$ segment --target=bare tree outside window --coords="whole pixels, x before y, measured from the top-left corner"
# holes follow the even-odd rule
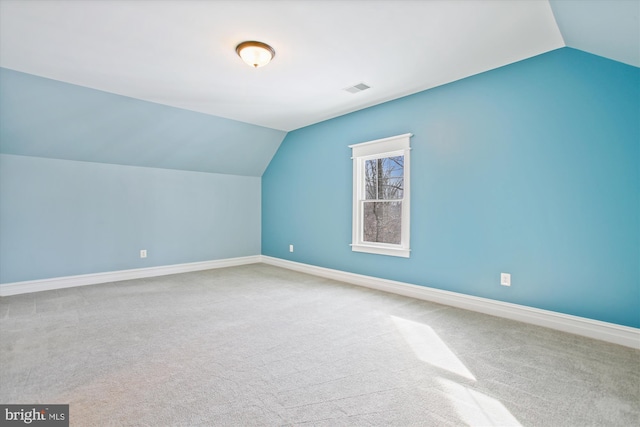
[[[402,201],[404,194],[404,156],[396,156],[373,159],[364,161],[365,182],[365,194],[366,198],[363,202],[363,240],[369,242],[400,244],[402,235],[401,231],[402,217]]]
[[[411,133],[350,145],[352,150],[353,172],[352,251],[374,254],[409,258],[411,253],[410,244],[410,151]]]

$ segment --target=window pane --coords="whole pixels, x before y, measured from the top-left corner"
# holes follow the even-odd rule
[[[363,211],[363,241],[370,242],[397,244],[401,244],[401,232],[402,202],[378,202],[373,201],[369,202],[364,202]]]
[[[404,156],[396,156],[392,157],[380,158],[365,161],[365,198],[368,200],[389,200],[400,199],[403,197],[404,185]]]
[[[374,159],[365,161],[365,198],[368,200],[377,199],[377,187],[378,164],[380,159]]]

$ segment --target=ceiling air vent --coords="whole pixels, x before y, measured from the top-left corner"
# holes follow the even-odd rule
[[[360,83],[355,85],[344,89],[346,91],[354,94],[368,89],[371,87],[363,83]]]

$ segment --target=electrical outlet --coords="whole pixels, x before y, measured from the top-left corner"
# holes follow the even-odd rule
[[[501,273],[500,282],[501,285],[504,286],[511,286],[511,274],[507,273]]]
[[[146,258],[147,256],[147,250],[143,250],[145,249],[141,250],[140,251],[140,258]]]
[[[294,252],[294,248],[292,244],[290,244],[289,247],[289,252]]]

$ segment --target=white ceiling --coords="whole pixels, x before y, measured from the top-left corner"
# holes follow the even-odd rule
[[[597,20],[582,27],[571,24],[586,21],[578,5],[554,7],[545,0],[404,1],[400,0],[285,1],[105,0],[86,1],[34,0],[0,0],[0,66],[91,88],[281,130],[287,131],[446,83],[566,46],[554,13],[562,15],[572,39],[583,40],[581,33],[590,32],[589,26],[604,28]],[[273,63],[255,70],[244,64],[235,53],[235,45],[244,40],[258,40],[271,44],[277,52]],[[637,38],[622,46],[623,54],[613,51],[614,58],[640,67]],[[363,82],[372,88],[354,95],[342,89]],[[620,37],[632,39],[638,27],[636,18]],[[623,15],[638,9],[638,0],[624,2]],[[605,56],[613,49],[598,46],[595,53]],[[605,24],[616,27],[615,18]]]

